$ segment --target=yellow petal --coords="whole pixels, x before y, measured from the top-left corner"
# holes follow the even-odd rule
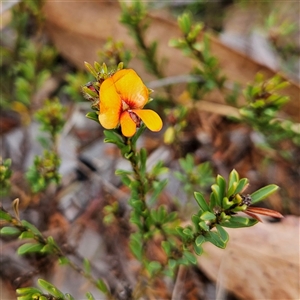
[[[101,85],[100,90],[100,104],[99,121],[104,128],[108,129],[112,129],[116,127],[119,123],[120,113],[121,115],[122,102],[120,96],[117,92],[112,77],[110,77],[104,81]]]
[[[130,69],[124,69],[115,73],[112,77],[115,84],[116,90],[120,95],[122,100],[126,102],[126,103],[131,109],[142,108],[148,102],[149,98],[149,92],[147,87],[146,87],[141,79],[134,70]]]
[[[133,109],[132,112],[134,112],[145,124],[151,131],[155,131],[156,132],[161,130],[163,125],[162,121],[160,117],[157,113],[152,110],[147,109],[141,110],[137,109]]]
[[[130,116],[129,112],[127,111],[126,111],[121,114],[120,121],[122,134],[127,137],[129,137],[133,136],[136,132],[136,125],[135,123]]]

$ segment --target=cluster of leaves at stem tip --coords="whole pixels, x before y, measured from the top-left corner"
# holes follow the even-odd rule
[[[199,206],[199,211],[191,217],[192,224],[186,227],[178,227],[177,231],[183,242],[184,254],[192,248],[197,255],[201,255],[203,251],[202,246],[203,242],[209,242],[220,248],[225,248],[228,241],[229,237],[224,227],[235,228],[239,228],[252,226],[257,223],[257,220],[238,215],[239,212],[246,212],[250,203],[245,203],[242,192],[248,187],[248,178],[239,178],[239,174],[234,170],[230,174],[227,183],[222,176],[218,175],[216,179],[216,183],[211,186],[212,191],[209,199],[207,202],[201,193],[197,192],[194,193],[195,199]],[[267,197],[279,188],[275,185],[268,185],[253,193],[248,197],[252,200],[251,204],[257,203]]]
[[[42,279],[38,279],[37,283],[38,283],[39,288],[33,287],[29,287],[19,288],[16,290],[17,294],[18,295],[17,300],[70,300],[75,300],[75,299],[71,294],[67,293],[65,294],[61,291],[58,288],[47,281]],[[93,296],[90,292],[86,293],[86,299],[89,300],[95,300],[94,296]]]
[[[213,172],[211,165],[207,162],[199,164],[195,166],[195,161],[192,155],[188,154],[185,158],[180,158],[179,163],[182,171],[174,172],[174,176],[183,184],[183,188],[186,193],[189,197],[193,196],[195,190],[204,192],[214,181]]]
[[[263,75],[259,73],[256,75],[254,83],[248,85],[244,92],[244,95],[247,101],[247,105],[240,109],[240,113],[243,121],[252,126],[251,127],[264,134],[266,144],[274,147],[280,142],[284,140],[291,140],[295,145],[300,146],[300,137],[299,124],[296,123],[290,120],[281,118],[279,114],[281,109],[289,100],[289,96],[284,96],[278,93],[279,90],[286,88],[289,84],[288,82],[282,80],[280,76],[277,75],[267,80],[266,81]]]
[[[202,23],[194,23],[190,13],[184,13],[178,17],[178,25],[182,32],[183,36],[182,38],[172,39],[169,44],[173,47],[181,49],[184,54],[193,58],[197,61],[197,64],[192,72],[192,74],[198,77],[199,81],[189,83],[188,88],[190,95],[193,99],[199,99],[206,93],[216,88],[222,89],[226,78],[220,74],[219,62],[218,62],[217,58],[212,55],[210,49],[208,33],[203,33],[203,40],[199,41],[198,37],[205,27]]]
[[[35,156],[33,164],[26,173],[26,177],[34,194],[45,190],[49,185],[51,183],[59,184],[61,177],[58,170],[60,165],[60,158],[57,149],[57,137],[60,133],[65,123],[65,114],[66,110],[64,106],[60,103],[58,99],[51,100],[47,100],[42,108],[35,113],[35,117],[41,124],[40,130],[48,134],[50,137],[39,137],[39,142],[43,145],[45,149],[42,156]]]

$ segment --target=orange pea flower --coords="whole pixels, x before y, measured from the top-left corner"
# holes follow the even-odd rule
[[[136,128],[139,127],[142,120],[147,127],[152,131],[159,131],[162,127],[162,121],[159,115],[151,109],[142,109],[147,103],[149,99],[149,91],[135,71],[131,69],[124,69],[118,71],[112,76],[104,80],[100,87],[100,102],[99,123],[106,129],[111,129],[116,128],[120,123],[123,136],[130,137],[136,133]]]

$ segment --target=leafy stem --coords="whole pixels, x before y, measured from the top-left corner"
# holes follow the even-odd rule
[[[35,242],[28,242],[20,246],[17,251],[19,255],[22,255],[30,253],[37,252],[45,254],[51,254],[57,257],[61,264],[68,264],[71,268],[84,277],[92,284],[104,293],[106,294],[109,299],[112,299],[109,291],[102,279],[96,279],[88,272],[87,272],[80,267],[66,256],[66,255],[51,236],[45,237],[34,225],[30,223],[25,220],[21,220],[17,217],[12,216],[11,214],[4,209],[1,204],[0,209],[0,219],[4,220],[9,226],[3,227],[0,232],[3,235],[7,235],[18,234],[20,239],[30,239]],[[14,206],[16,212],[18,216],[18,201],[14,201],[15,205]]]

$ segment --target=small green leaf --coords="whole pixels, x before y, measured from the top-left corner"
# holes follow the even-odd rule
[[[97,280],[97,286],[99,289],[101,291],[106,294],[108,291],[107,287],[105,283],[102,279],[98,279],[100,280]]]
[[[59,248],[59,247],[55,241],[52,236],[49,236],[47,239],[47,243],[53,248]]]
[[[167,241],[163,241],[162,240],[161,245],[163,249],[167,255],[168,256],[170,255],[171,251],[171,244]]]
[[[200,235],[196,238],[195,243],[198,247],[199,246],[202,245],[205,241],[205,237],[202,235]]]
[[[194,244],[193,246],[195,253],[199,256],[203,254],[203,248],[199,245]]]
[[[19,239],[30,239],[34,238],[34,234],[33,232],[25,231],[23,232],[19,235]]]
[[[161,193],[165,187],[168,183],[168,179],[167,178],[155,183],[154,181],[153,186],[153,192],[149,200],[149,204],[151,205],[154,204],[158,197]]]
[[[95,300],[94,296],[89,292],[86,293],[87,300]]]
[[[122,175],[131,175],[132,173],[132,171],[128,171],[120,169],[118,169],[115,171],[115,175],[121,176]]]
[[[228,189],[227,196],[228,197],[229,197],[234,193],[239,181],[239,175],[236,170],[232,170],[229,175]]]
[[[226,186],[226,182],[224,178],[220,175],[218,175],[216,181],[219,187],[219,192],[218,192],[220,200],[221,201],[225,195]]]
[[[86,115],[87,118],[97,122],[98,124],[99,122],[98,114],[94,111],[90,111],[92,112],[88,112]]]
[[[182,32],[186,35],[191,31],[191,27],[192,23],[190,15],[187,13],[185,13],[178,17],[178,24]]]
[[[197,261],[196,257],[192,253],[188,251],[184,251],[183,253],[183,257],[189,261],[190,263],[195,264],[197,263]]]
[[[141,126],[137,131],[136,133],[131,139],[132,145],[135,145],[138,139],[141,135],[146,129],[147,128],[143,122]]]
[[[32,224],[26,221],[27,220],[22,220],[21,222],[23,226],[33,232],[34,234],[39,236],[42,237],[42,235],[40,231]]]
[[[7,213],[2,210],[0,210],[0,219],[8,221],[11,221],[12,219],[12,217]]]
[[[75,299],[71,294],[67,293],[65,295],[65,300],[75,300]]]
[[[228,198],[234,194],[238,184],[238,182],[233,182],[229,189],[228,190],[226,195]]]
[[[207,211],[203,213],[202,213],[200,217],[200,219],[204,221],[208,221],[215,220],[216,218],[215,214],[212,213],[208,211]]]
[[[198,215],[194,214],[191,218],[192,222],[195,227],[195,230],[198,231],[199,231],[199,225],[200,219]]]
[[[93,66],[88,63],[89,62],[84,62],[85,66],[94,77],[97,78],[97,73],[93,67]]]
[[[130,187],[130,186],[132,182],[131,178],[129,176],[125,175],[121,175],[121,180],[124,185]]]
[[[247,187],[249,181],[248,180],[247,178],[242,178],[239,182],[235,190],[235,194],[237,194],[243,191],[244,189],[245,191],[246,185]]]
[[[120,136],[115,132],[117,131],[111,130],[104,130],[103,132],[106,138],[109,139],[116,140],[120,142],[122,142],[122,140]]]
[[[32,300],[32,294],[26,294],[28,295],[19,296],[18,295],[17,300]]]
[[[203,230],[208,231],[209,231],[210,228],[209,227],[206,223],[205,221],[201,221],[200,223],[199,221],[199,225]]]
[[[209,207],[202,194],[198,192],[194,192],[194,196],[196,200],[196,201],[201,209],[205,212],[210,210]]]
[[[52,253],[53,251],[53,247],[50,245],[48,244],[44,246],[40,251],[40,253]]]
[[[185,228],[184,228],[182,232],[183,232],[183,234],[189,237],[192,237],[193,236],[193,232],[191,228],[187,227]]]
[[[157,211],[157,222],[161,224],[164,223],[167,213],[165,206],[160,206]]]
[[[221,206],[220,205],[219,206],[214,192],[213,191],[210,195],[210,201],[209,203],[210,211],[213,211],[215,207]]]
[[[91,270],[91,266],[89,260],[85,258],[84,257],[83,263],[84,269],[87,274],[90,274]]]
[[[251,199],[252,199],[251,203],[254,204],[260,201],[265,199],[266,198],[270,195],[277,191],[279,188],[278,186],[274,184],[270,184],[270,185],[264,187],[251,194]]]
[[[169,215],[166,216],[166,223],[172,222],[176,220],[178,216],[178,213],[175,211],[172,212],[167,214]]]
[[[145,174],[146,170],[147,154],[147,152],[145,148],[141,148],[140,151],[140,172],[143,174]]]
[[[221,225],[217,224],[216,223],[216,228],[223,242],[226,243],[229,241],[229,236],[228,234]]]
[[[176,260],[172,259],[169,259],[168,261],[168,265],[170,269],[173,269],[177,267],[177,263]]]
[[[132,238],[131,239],[129,245],[132,252],[136,257],[138,259],[141,261],[142,259],[142,242],[141,240],[139,241]]]
[[[59,257],[58,261],[59,259],[59,264],[61,265],[65,265],[69,264],[69,259],[67,257],[63,256],[61,257]]]
[[[40,252],[44,246],[44,245],[36,243],[26,243],[24,244],[18,248],[17,253],[20,255],[22,255],[35,252]]]
[[[218,233],[214,232],[215,231],[211,231],[206,233],[205,234],[205,239],[213,244],[218,247],[222,249],[224,249],[226,247],[226,243],[222,240]]]
[[[121,153],[123,156],[127,155],[127,156],[132,152],[131,150],[131,146],[129,145],[125,145],[117,143],[117,144],[121,151]]]
[[[55,297],[59,298],[64,299],[64,294],[58,289],[55,286],[48,282],[42,279],[38,279],[38,282],[39,286],[46,290],[49,294]]]
[[[42,291],[36,288],[32,287],[23,287],[25,288],[20,288],[16,289],[16,293],[19,295],[34,294],[34,293],[41,294],[42,292]]]
[[[130,200],[130,204],[135,210],[140,211],[142,211],[144,207],[144,203],[140,200],[136,200],[132,199]]]
[[[220,223],[221,226],[229,228],[241,228],[250,227],[254,225],[258,222],[257,220],[244,217],[234,216],[233,215],[230,219]]]
[[[3,227],[2,229],[1,227],[0,234],[3,235],[17,235],[17,234],[19,235],[21,233],[19,229],[14,227]]]
[[[161,265],[158,261],[152,261],[147,265],[147,269],[150,274],[151,277],[161,270],[162,266]]]

